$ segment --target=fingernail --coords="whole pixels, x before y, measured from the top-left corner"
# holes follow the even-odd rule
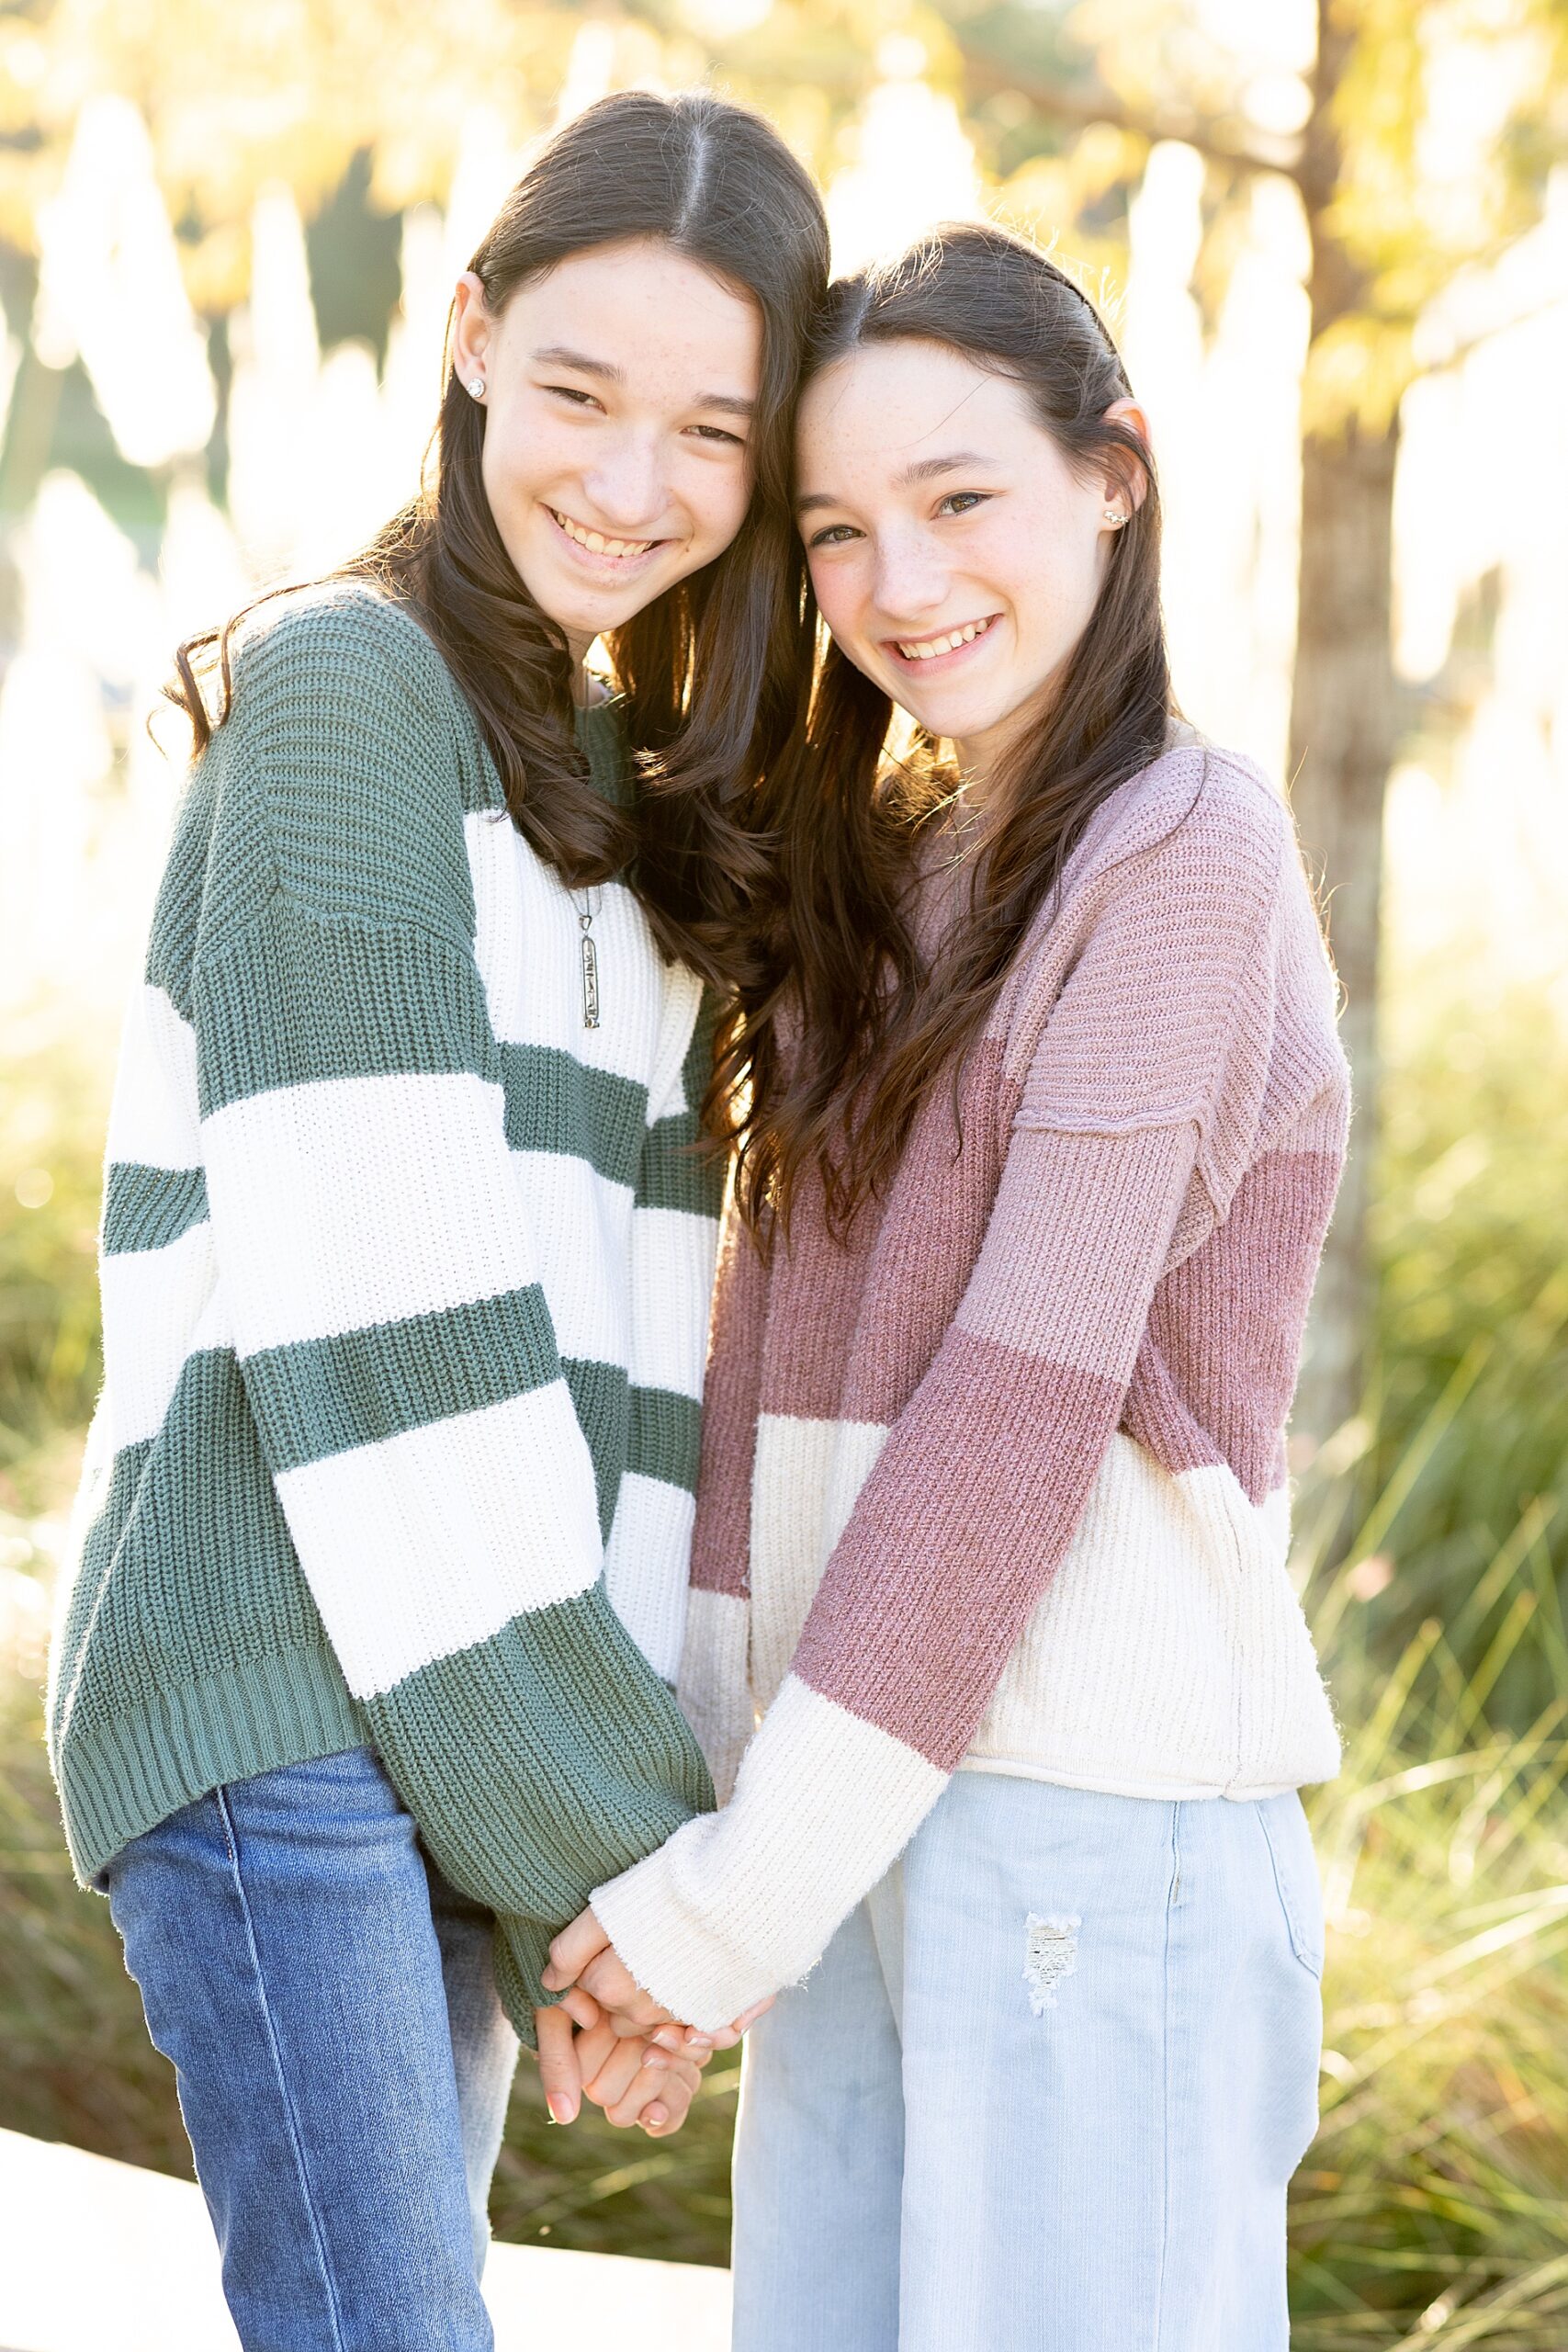
[[[662,2071],[668,2066],[668,2057],[661,2050],[650,2049],[645,2054],[644,2068],[650,2071]]]
[[[547,2102],[552,2121],[558,2124],[568,2124],[572,2119],[572,2110],[569,2100],[563,2093],[549,2094]]]
[[[694,2032],[688,2035],[688,2047],[694,2049],[712,2049],[714,2045],[712,2035]]]
[[[646,2128],[660,2128],[668,2121],[668,2112],[662,2107],[657,2106],[647,2109],[643,2120]]]
[[[682,2046],[682,2037],[678,2030],[672,2028],[664,2028],[659,2030],[651,2038],[655,2046],[667,2052],[677,2052]]]

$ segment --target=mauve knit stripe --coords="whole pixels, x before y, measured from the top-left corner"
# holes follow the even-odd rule
[[[721,1237],[705,1391],[708,1400],[703,1432],[701,1476],[705,1493],[694,1532],[689,1581],[697,1589],[745,1597],[748,1589],[751,1468],[754,1434],[759,1411],[768,1307],[768,1271],[744,1224],[730,1211]]]
[[[1164,1278],[1156,1292],[1122,1423],[1172,1474],[1223,1463],[1231,1466],[1251,1502],[1258,1505],[1280,1481],[1282,1431],[1297,1376],[1301,1333],[1338,1178],[1338,1160],[1323,1153],[1274,1152],[1258,1162],[1237,1188],[1227,1221],[1194,1253]]]
[[[955,1329],[869,1481],[810,1613],[791,1669],[813,1689],[913,1748],[942,1771],[957,1768],[1014,1644],[1065,1553],[1118,1419],[1121,1385],[1045,1363]],[[918,1490],[921,1507],[912,1515],[908,1497]]]
[[[898,1419],[958,1310],[990,1222],[1003,1160],[1003,1146],[1021,1090],[1004,1077],[1002,1042],[984,1038],[968,1057],[958,1103],[964,1148],[960,1156],[950,1091],[943,1086],[929,1098],[910,1139],[887,1201],[886,1217],[904,1238],[901,1248],[875,1252],[854,1307],[854,1338],[845,1364],[841,1398],[832,1408],[839,1419],[890,1425]],[[801,1311],[791,1295],[787,1312]]]
[[[779,1242],[774,1254],[761,1393],[761,1411],[813,1419],[839,1418],[845,1371],[871,1251],[883,1221],[880,1204],[868,1204],[841,1247],[828,1235],[819,1189],[810,1182],[804,1184],[792,1216],[789,1243]]]

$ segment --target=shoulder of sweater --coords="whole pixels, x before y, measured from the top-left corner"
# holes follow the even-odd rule
[[[212,842],[204,888],[200,948],[210,954],[223,937],[246,924],[274,890],[281,890],[304,910],[382,923],[409,923],[460,940],[472,937],[475,916],[465,835],[466,814],[500,805],[474,725],[445,661],[415,620],[367,582],[331,582],[283,597],[243,621],[234,663],[232,706],[204,757]]]
[[[448,724],[463,702],[457,683],[434,641],[404,605],[368,581],[352,579],[310,584],[263,603],[243,617],[234,636],[234,710],[283,702],[298,716],[306,705],[360,704],[367,695],[393,696],[439,724]]]
[[[1212,863],[1219,872],[1244,874],[1265,889],[1276,888],[1292,858],[1294,832],[1284,802],[1258,765],[1246,756],[1209,742],[1190,730],[1111,793],[1094,817],[1067,869],[1066,898],[1149,860],[1158,863]],[[1137,876],[1130,870],[1122,877],[1136,888]]]

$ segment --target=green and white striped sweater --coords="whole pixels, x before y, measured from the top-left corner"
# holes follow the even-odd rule
[[[583,1028],[577,908],[506,818],[498,775],[446,665],[412,619],[367,587],[288,599],[242,644],[232,713],[197,767],[178,822],[110,1113],[102,1261],[106,1365],[51,1668],[51,1742],[73,1861],[89,1880],[130,1839],[215,1785],[367,1741],[377,1749],[444,1871],[498,1914],[497,1981],[525,2033],[548,1939],[607,1880],[713,1802],[706,1769],[670,1691],[681,1647],[719,1180],[691,1149],[711,1033],[695,977],[662,961],[632,891],[615,883],[594,894],[603,1025]],[[581,733],[601,790],[630,788],[621,722],[613,706],[584,716]]]

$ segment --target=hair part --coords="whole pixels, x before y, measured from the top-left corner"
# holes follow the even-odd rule
[[[1096,605],[1038,728],[1017,747],[995,782],[995,820],[970,865],[968,913],[928,962],[911,921],[920,831],[948,808],[957,779],[919,731],[908,759],[888,759],[892,702],[829,641],[810,703],[771,777],[769,812],[781,848],[766,935],[726,1045],[729,1131],[738,1148],[737,1203],[761,1237],[787,1223],[803,1181],[819,1182],[829,1228],[841,1234],[866,1201],[886,1192],[925,1099],[946,1079],[953,1090],[1029,930],[1100,805],[1164,748],[1173,703],[1159,591],[1160,506],[1152,456],[1134,428],[1106,412],[1131,393],[1120,356],[1094,305],[1071,278],[1032,245],[996,227],[963,225],[933,230],[898,257],[832,286],[808,350],[806,380],[874,343],[933,341],[1019,385],[1040,424],[1079,474],[1110,473],[1123,482],[1132,514],[1111,546]]]
[[[734,987],[749,935],[740,915],[767,877],[750,801],[798,718],[811,641],[803,557],[788,508],[799,357],[828,277],[828,232],[816,187],[776,131],[761,116],[703,91],[616,94],[586,109],[548,141],[508,198],[469,264],[495,316],[523,286],[580,251],[637,238],[660,240],[756,302],[763,322],[761,378],[750,442],[753,492],[737,538],[711,565],[669,590],[607,640],[642,774],[636,811],[616,810],[594,790],[573,729],[571,662],[563,631],[536,605],[506,553],[481,477],[485,413],[457,381],[447,347],[443,395],[418,496],[358,555],[327,577],[367,582],[411,607],[454,673],[494,760],[513,822],[570,888],[629,874],[665,951],[689,960],[706,978]],[[230,707],[231,632],[261,598],[227,624],[182,645],[169,694],[188,717],[198,755]],[[219,708],[209,712],[199,674],[217,667]]]

